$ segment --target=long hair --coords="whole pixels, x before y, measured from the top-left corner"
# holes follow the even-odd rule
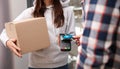
[[[54,20],[54,24],[56,28],[62,27],[64,24],[64,17],[62,5],[61,6],[60,0],[53,0],[52,2],[53,8]],[[44,0],[36,0],[35,5],[35,10],[33,12],[33,16],[36,17],[44,17],[44,14],[46,10],[46,6],[45,5]]]

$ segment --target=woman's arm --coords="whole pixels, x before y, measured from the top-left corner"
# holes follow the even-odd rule
[[[15,38],[9,39],[9,37],[8,37],[5,29],[4,28],[1,34],[0,33],[0,38],[1,42],[13,52],[19,57],[23,56],[21,54],[21,49],[20,48],[16,46],[16,42],[17,40]],[[32,16],[32,8],[29,8],[25,10],[13,21],[19,21],[25,19],[33,17]]]
[[[0,39],[1,41],[4,45],[5,46],[6,46],[6,42],[9,38],[6,33],[6,30],[4,28],[2,32],[0,35]]]

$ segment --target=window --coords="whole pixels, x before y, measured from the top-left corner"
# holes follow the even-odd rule
[[[82,33],[83,29],[81,24],[82,18],[82,13],[81,0],[70,0],[70,6],[72,6],[74,11],[75,18],[76,28],[76,34],[78,34],[78,35]]]
[[[82,12],[81,3],[80,5],[81,0],[71,0],[70,2],[70,6],[73,6],[75,17],[77,23],[81,22],[81,18]]]

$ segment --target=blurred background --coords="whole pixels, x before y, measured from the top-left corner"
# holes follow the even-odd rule
[[[22,11],[28,7],[30,7],[34,4],[32,2],[35,0],[0,0],[0,33],[1,33],[4,27],[4,24],[7,22],[14,20],[14,18],[16,18]],[[19,58],[11,53],[7,48],[6,49],[4,45],[3,47],[3,45],[0,41],[0,69],[28,69],[28,54],[23,55],[23,57],[21,58]],[[75,17],[75,21],[76,27],[75,26],[76,32],[77,35],[81,34],[83,29],[82,30],[81,19],[81,15],[82,13],[81,8],[82,10],[80,2],[82,0],[71,0],[70,5],[72,7],[73,7]],[[75,45],[72,46],[72,51],[70,53],[68,62],[69,64],[70,69],[75,69],[76,58],[77,54],[77,46]]]

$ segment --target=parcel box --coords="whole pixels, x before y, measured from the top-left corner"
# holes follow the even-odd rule
[[[5,26],[6,31],[9,38],[16,38],[17,40],[16,45],[21,48],[22,52],[22,54],[29,53],[27,52],[32,52],[38,50],[46,48],[50,45],[50,42],[48,34],[46,22],[44,17],[40,17],[38,18],[32,18],[19,21],[6,23]]]

